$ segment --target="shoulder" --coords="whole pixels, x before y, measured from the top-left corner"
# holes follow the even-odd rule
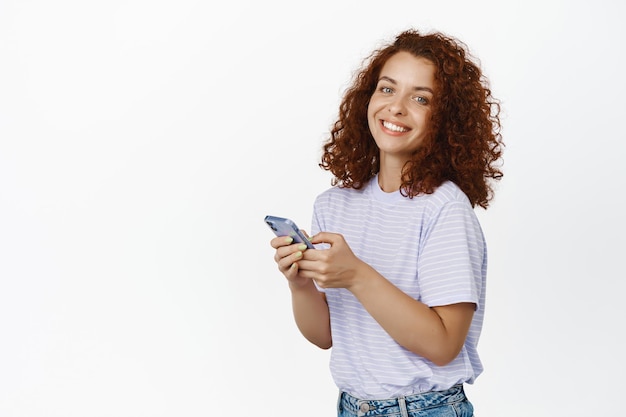
[[[442,218],[459,217],[465,218],[474,216],[474,210],[469,199],[466,194],[462,191],[458,185],[450,181],[446,181],[441,185],[431,194],[423,196],[425,199],[424,210],[425,222],[428,224],[436,222]]]
[[[360,198],[364,196],[369,185],[365,185],[362,189],[357,190],[357,189],[334,186],[324,191],[317,196],[315,200],[315,205],[326,204],[332,202],[336,202],[347,201]]]
[[[432,194],[426,195],[429,199],[430,204],[436,206],[443,206],[452,203],[458,203],[465,204],[471,207],[470,201],[466,194],[461,189],[458,185],[450,181],[444,181]]]

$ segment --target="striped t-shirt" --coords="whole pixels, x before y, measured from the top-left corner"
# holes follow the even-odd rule
[[[323,231],[342,234],[356,256],[368,264],[399,288],[414,298],[432,307],[464,302],[476,303],[476,309],[467,339],[459,355],[448,365],[438,366],[426,359],[407,350],[394,341],[370,315],[353,295],[346,289],[324,289],[330,309],[333,346],[331,352],[330,367],[333,378],[339,389],[357,397],[367,399],[388,398],[433,390],[443,390],[462,382],[472,383],[483,370],[476,348],[483,323],[487,258],[485,242],[478,220],[466,195],[452,182],[443,183],[434,193],[410,198],[402,196],[400,192],[386,193],[381,190],[376,177],[360,190],[334,187],[320,194],[316,199],[311,230],[314,234]]]

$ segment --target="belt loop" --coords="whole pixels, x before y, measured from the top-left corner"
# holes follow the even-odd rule
[[[408,417],[408,411],[406,405],[406,401],[404,396],[402,396],[398,398],[398,403],[400,411],[402,417]]]

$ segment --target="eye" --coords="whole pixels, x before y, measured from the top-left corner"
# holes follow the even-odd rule
[[[418,96],[414,97],[414,99],[418,104],[426,105],[429,104],[429,100],[426,98],[421,96]]]
[[[389,87],[385,86],[383,86],[379,88],[379,91],[385,94],[389,94],[393,93],[393,89]]]

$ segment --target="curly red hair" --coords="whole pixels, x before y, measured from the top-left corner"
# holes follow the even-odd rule
[[[440,33],[422,35],[417,30],[408,30],[398,35],[393,43],[373,52],[368,59],[368,65],[357,74],[352,86],[346,92],[340,105],[338,120],[334,123],[328,141],[324,144],[320,167],[331,172],[334,176],[331,184],[349,188],[361,189],[379,170],[379,150],[368,127],[367,112],[370,99],[376,87],[381,70],[390,57],[401,51],[430,60],[436,66],[435,83],[435,93],[432,108],[429,134],[424,143],[412,156],[403,168],[401,192],[411,198],[420,194],[430,194],[446,180],[456,183],[468,197],[472,205],[486,208],[493,197],[492,180],[500,180],[504,174],[498,167],[504,145],[500,133],[500,103],[492,97],[488,82],[478,65],[471,61],[466,45],[457,40]]]

